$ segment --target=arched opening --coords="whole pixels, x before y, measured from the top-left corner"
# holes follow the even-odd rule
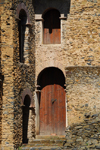
[[[39,97],[39,132],[40,135],[65,135],[66,119],[66,111],[65,96],[65,92],[64,88],[65,82],[65,78],[63,73],[60,69],[52,67],[44,69],[40,74],[39,73],[38,80],[39,90],[41,90]]]
[[[20,62],[24,63],[24,47],[25,35],[26,25],[27,19],[27,15],[24,9],[21,9],[19,15],[19,22],[18,26],[19,34],[19,54]]]
[[[60,21],[59,16],[60,18],[60,12],[58,10],[54,9],[51,9],[47,11],[46,12],[43,16],[44,21],[43,24],[43,35],[44,33],[43,38],[43,43],[46,44],[60,44],[61,42],[61,34],[60,25]]]
[[[23,113],[23,143],[28,143],[28,136],[27,138],[28,133],[28,129],[29,115],[29,107],[31,103],[31,99],[30,99],[29,95],[26,95],[24,99]]]

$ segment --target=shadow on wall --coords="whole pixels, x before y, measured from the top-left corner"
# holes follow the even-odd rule
[[[60,1],[62,0],[43,0],[45,1],[41,0],[35,0],[33,1],[33,5],[35,12],[35,14],[43,14],[44,11],[49,8],[53,8],[57,9],[60,13],[60,14],[64,14],[64,17],[67,17],[67,14],[71,13],[70,12],[70,6],[71,0],[66,0],[68,1],[64,0]]]
[[[24,143],[28,143],[28,129],[29,115],[29,108],[31,101],[30,97],[28,96],[30,95],[26,95],[24,101],[24,105],[22,111],[23,109],[23,140],[22,138],[23,142]]]
[[[1,123],[2,119],[2,86],[1,73],[1,44],[0,46],[0,144],[1,146],[2,134],[2,121]],[[0,18],[0,44],[1,42],[1,16]]]
[[[1,74],[0,77],[0,81],[1,79],[0,84],[0,143],[1,145],[2,137],[2,95],[3,91],[1,90],[3,90],[2,85]]]

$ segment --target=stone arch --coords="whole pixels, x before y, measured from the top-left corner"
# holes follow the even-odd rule
[[[35,110],[34,109],[33,98],[32,94],[29,88],[26,88],[21,94],[21,99],[22,115],[22,143],[28,143],[28,141],[32,139],[34,136],[35,135],[34,126],[35,122],[34,124],[35,120],[34,116],[35,112],[34,114]]]
[[[19,20],[19,14],[22,9],[26,12],[27,16],[27,20],[26,24],[31,24],[31,23],[28,10],[24,3],[20,3],[19,5],[18,3],[16,14],[16,16]]]
[[[41,75],[46,69],[53,68],[57,69],[61,71],[65,79],[65,76],[62,70],[57,67],[53,67],[49,66],[51,67],[47,67],[42,70],[39,74],[37,78],[37,85],[39,85],[39,80],[41,76]],[[64,80],[64,82],[65,82],[65,81]]]
[[[43,69],[44,70],[46,68],[50,67],[54,67],[59,69],[63,72],[64,76],[66,76],[65,69],[65,68],[64,64],[61,63],[57,61],[50,60],[49,63],[43,62],[41,68],[40,67],[37,73],[37,78],[40,73],[40,71],[41,73]],[[36,83],[37,83],[37,82],[36,81]]]
[[[21,102],[22,107],[23,106],[25,102],[24,101],[27,94],[30,98],[30,103],[29,107],[34,107],[32,94],[30,90],[28,89],[26,89],[22,92],[21,97],[22,97]]]

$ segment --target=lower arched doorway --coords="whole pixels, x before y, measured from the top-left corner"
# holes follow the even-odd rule
[[[65,82],[65,78],[63,73],[60,69],[52,67],[51,67],[43,70],[40,74],[38,78],[38,85],[40,85],[40,90],[41,90],[39,98],[39,121],[40,127],[39,131],[40,135],[65,135],[66,119],[65,94],[64,86]]]

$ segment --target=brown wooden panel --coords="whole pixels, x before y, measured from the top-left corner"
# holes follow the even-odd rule
[[[61,42],[61,34],[60,31],[61,33],[60,26],[60,18],[59,20],[60,15],[59,11],[55,10],[56,9],[52,9],[50,10],[43,16],[44,22],[44,44],[60,44]]]
[[[64,76],[63,76],[61,71],[57,69],[53,68],[49,68],[43,73],[40,79],[40,84],[42,89],[41,89],[40,106],[40,135],[49,135],[53,134],[60,135],[64,135],[65,133],[65,125],[66,121],[65,108],[65,99],[64,82]]]

